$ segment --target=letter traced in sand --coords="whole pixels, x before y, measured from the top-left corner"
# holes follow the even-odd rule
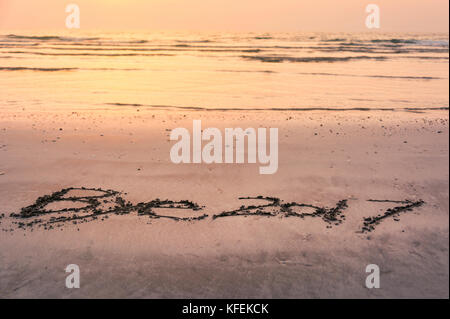
[[[103,221],[111,215],[126,215],[134,213],[138,216],[154,219],[170,219],[176,221],[192,222],[206,219],[210,215],[198,213],[205,208],[189,200],[173,201],[168,199],[162,200],[157,198],[148,202],[142,202],[134,204],[124,199],[121,192],[113,190],[104,190],[99,188],[71,187],[37,198],[34,203],[21,209],[19,213],[11,213],[12,223],[19,229],[32,229],[36,226],[48,229],[61,228],[67,223],[78,224],[98,220],[99,218]],[[334,207],[330,208],[295,202],[284,202],[276,197],[255,196],[257,197],[240,197],[239,200],[263,201],[263,203],[247,206],[243,205],[236,209],[211,215],[212,221],[220,218],[236,216],[259,216],[288,218],[295,217],[303,219],[307,217],[319,217],[326,223],[328,228],[342,224],[346,218],[343,212],[348,208],[347,200],[340,200]],[[366,233],[374,230],[376,225],[391,215],[397,221],[397,217],[400,213],[410,211],[425,204],[422,200],[416,201],[369,200],[368,202],[399,203],[404,205],[388,209],[384,214],[365,218],[361,232]],[[168,214],[167,210],[184,210],[191,211],[194,215],[187,217],[181,217]],[[6,214],[0,214],[0,224],[4,218]],[[14,231],[13,227],[8,229],[3,228],[2,231]],[[157,210],[167,212],[162,214]]]
[[[402,212],[411,211],[415,208],[421,206],[426,203],[421,200],[415,202],[407,200],[403,201],[383,200],[376,200],[370,199],[369,202],[388,203],[394,203],[403,204],[403,206],[397,206],[392,208],[388,208],[383,215],[380,215],[364,218],[364,225],[362,228],[362,233],[370,232],[374,230],[376,225],[377,225],[384,219],[391,216],[393,217],[395,221],[399,221],[398,217]]]

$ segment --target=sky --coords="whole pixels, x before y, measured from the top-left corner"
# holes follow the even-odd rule
[[[0,30],[36,30],[65,29],[65,21],[68,14],[64,11],[67,5],[73,3],[80,7],[81,29],[122,30],[176,30],[209,31],[245,31],[268,32],[300,31],[351,32],[368,31],[365,25],[367,14],[364,10],[368,4],[377,4],[380,8],[381,27],[376,32],[448,32],[449,24],[449,0],[38,0],[0,0]]]

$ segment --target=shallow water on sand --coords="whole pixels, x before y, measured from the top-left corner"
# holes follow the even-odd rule
[[[238,110],[245,109],[287,109],[304,110],[321,108],[326,109],[375,109],[448,108],[449,83],[448,64],[448,34],[374,34],[280,33],[267,34],[247,33],[145,33],[53,32],[29,33],[3,30],[0,34],[0,106],[5,109],[37,108],[41,110],[66,109],[111,109],[131,107]]]

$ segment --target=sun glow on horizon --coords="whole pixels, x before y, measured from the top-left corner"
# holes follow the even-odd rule
[[[313,2],[286,0],[248,0],[244,1],[236,0],[155,0],[78,0],[74,1],[48,0],[35,1],[23,0],[0,0],[0,29],[51,29],[64,28],[65,6],[71,3],[77,4],[81,10],[82,28],[89,29],[100,29],[129,30],[133,29],[227,31],[297,31],[352,32],[367,31],[364,22],[367,15],[365,8],[368,3],[357,0],[317,0]],[[448,32],[448,14],[449,2],[445,0],[378,0],[377,4],[381,9],[381,32]]]

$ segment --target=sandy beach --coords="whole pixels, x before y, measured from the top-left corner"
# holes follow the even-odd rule
[[[449,261],[449,186],[448,155],[449,121],[448,110],[326,111],[188,111],[126,106],[104,106],[97,109],[41,110],[24,106],[21,110],[0,109],[0,213],[6,214],[0,221],[0,298],[419,298],[449,298]],[[170,160],[170,131],[178,127],[191,128],[193,120],[202,120],[203,127],[279,127],[279,169],[275,175],[259,175],[257,164],[173,164]],[[155,208],[158,215],[192,218],[207,214],[203,220],[177,220],[138,215],[135,211],[122,215],[110,214],[105,218],[75,224],[71,222],[57,223],[52,230],[39,226],[19,228],[17,223],[24,220],[9,216],[34,203],[37,198],[70,187],[99,188],[121,192],[121,197],[134,205],[156,199],[178,201],[187,200],[197,203],[202,210]],[[223,212],[237,210],[243,205],[259,205],[267,203],[261,199],[243,200],[239,197],[277,197],[284,203],[296,202],[331,209],[345,199],[347,206],[340,214],[340,223],[328,222],[320,217],[285,216],[278,208],[270,215],[212,217]],[[405,203],[368,201],[424,201],[423,205],[382,219],[371,231],[362,231],[365,218],[384,214],[387,210]],[[65,288],[65,267],[70,264],[78,264],[81,271],[81,289]],[[366,289],[367,264],[376,264],[380,267],[381,289]],[[64,201],[51,209],[71,208],[74,203]],[[89,196],[89,191],[80,190],[77,196]],[[308,207],[298,207],[297,212],[308,212]]]

